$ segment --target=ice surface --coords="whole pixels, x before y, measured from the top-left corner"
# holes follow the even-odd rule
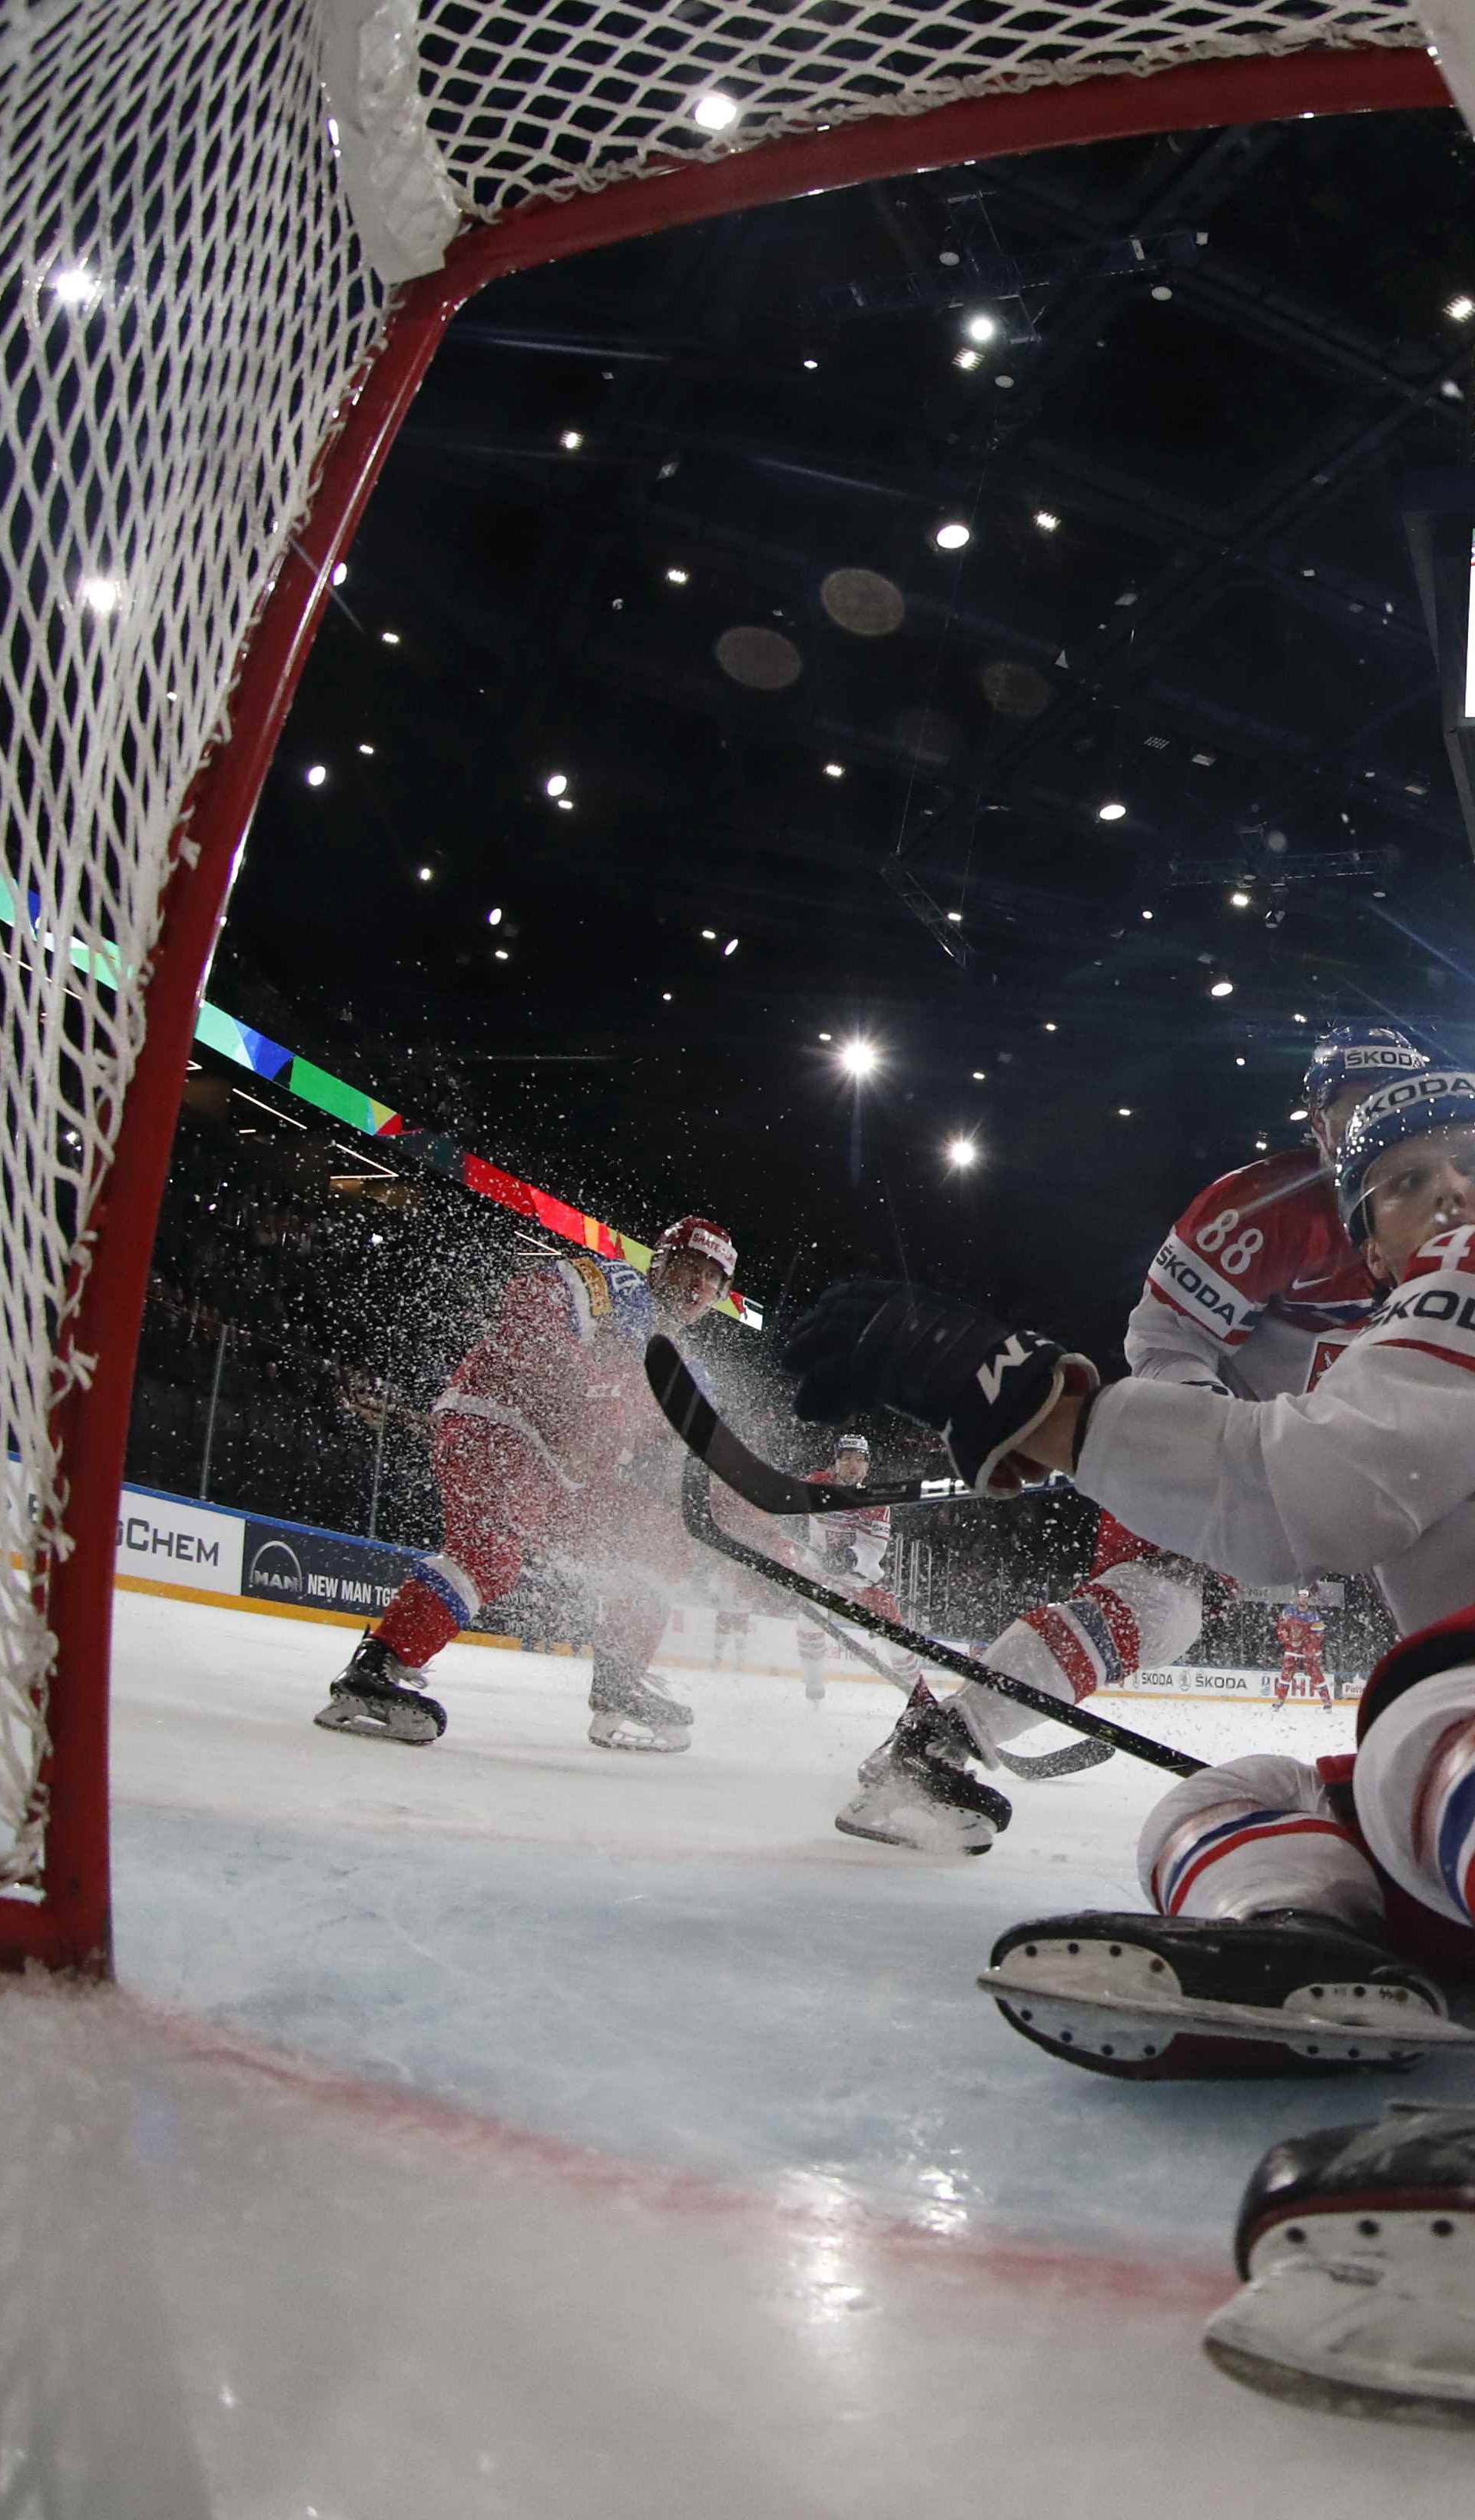
[[[1072,2072],[1017,2039],[972,1987],[999,1925],[1075,1904],[1137,1904],[1132,1840],[1160,1780],[1123,1758],[1085,1776],[1014,1790],[1015,1823],[986,1859],[948,1865],[868,1847],[830,1828],[859,1758],[896,1717],[895,1692],[850,1683],[812,1710],[798,1682],[676,1674],[698,1713],[693,1750],[666,1759],[594,1751],[585,1740],[587,1665],[461,1647],[436,1667],[452,1729],[424,1751],[316,1732],[309,1721],[351,1641],[332,1629],[125,1595],[118,1599],[114,1737],[119,1989],[87,1996],[29,1985],[1,1995],[0,2508],[65,2520],[709,2520],[1048,2514],[1062,2520],[1140,2520],[1144,2498],[1199,2516],[1276,2510],[1306,2520],[1444,2512],[1468,2471],[1460,2441],[1297,2413],[1239,2392],[1199,2356],[1201,2318],[1233,2288],[1227,2240],[1244,2175],[1274,2134],[1372,2113],[1388,2091],[1456,2091],[1454,2063],[1395,2083],[1137,2091]],[[1268,1711],[1141,1701],[1121,1711],[1208,1757],[1262,1743]],[[1345,1746],[1350,1715],[1298,1706],[1274,1721],[1276,1747]]]

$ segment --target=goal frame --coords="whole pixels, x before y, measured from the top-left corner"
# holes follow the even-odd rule
[[[240,655],[229,705],[230,728],[197,772],[176,831],[145,1005],[144,1045],[125,1094],[115,1153],[92,1211],[92,1261],[66,1340],[68,1351],[100,1360],[89,1389],[75,1384],[54,1415],[72,1549],[43,1563],[40,1600],[56,1642],[48,1710],[50,1748],[41,1776],[49,1797],[40,1899],[0,1894],[0,1971],[34,1963],[99,1977],[112,1974],[108,1728],[115,1532],[136,1360],[156,1227],[167,1175],[199,1000],[261,787],[328,600],[332,572],[352,539],[396,434],[453,315],[493,280],[621,241],[812,193],[1046,148],[1301,116],[1449,107],[1450,93],[1424,46],[1327,47],[1233,57],[1131,75],[1096,76],[957,101],[912,115],[886,113],[633,177],[559,202],[525,203],[495,224],[462,228],[439,269],[400,290],[384,335],[321,463],[309,511]]]

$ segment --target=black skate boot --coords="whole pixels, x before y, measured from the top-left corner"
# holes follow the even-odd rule
[[[1015,1926],[995,1943],[990,1972],[978,1980],[1014,2029],[1054,2055],[1092,2071],[1134,2080],[1311,2076],[1411,2063],[1431,2048],[1475,2048],[1475,2036],[1451,2026],[1440,1990],[1423,1974],[1337,1920],[1285,1910],[1240,1921],[1170,1918],[1150,1913],[1073,1913]]]
[[[1204,2342],[1211,2359],[1231,2376],[1268,2394],[1320,2409],[1425,2423],[1475,2424],[1475,2325],[1470,2317],[1470,2265],[1475,2252],[1475,2110],[1469,2102],[1397,2102],[1377,2124],[1324,2129],[1275,2144],[1257,2167],[1241,2204],[1234,2249],[1243,2289],[1209,2321]]]
[[[1012,1817],[1007,1798],[969,1773],[972,1740],[960,1717],[931,1697],[923,1685],[911,1697],[891,1737],[865,1761],[860,1771],[861,1792],[835,1816],[837,1830],[877,1842],[932,1853],[982,1854]]]
[[[447,1719],[443,1707],[424,1690],[419,1673],[399,1660],[378,1635],[365,1634],[344,1672],[333,1683],[329,1704],[313,1719],[322,1728],[395,1740],[410,1745],[426,1745],[445,1732]]]
[[[589,1703],[593,1714],[588,1736],[595,1745],[627,1750],[677,1752],[690,1747],[693,1710],[667,1695],[649,1673],[612,1655],[596,1651]]]

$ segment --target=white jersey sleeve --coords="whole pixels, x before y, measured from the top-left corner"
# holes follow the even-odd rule
[[[1214,1391],[1133,1379],[1102,1393],[1092,1415],[1077,1472],[1081,1490],[1156,1544],[1250,1582],[1272,1582],[1323,1569],[1358,1571],[1401,1561],[1475,1497],[1475,1232],[1465,1229],[1426,1245],[1409,1276],[1310,1394],[1259,1402],[1236,1400]]]

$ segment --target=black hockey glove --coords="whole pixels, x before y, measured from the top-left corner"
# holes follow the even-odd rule
[[[793,1408],[799,1418],[832,1423],[885,1406],[942,1433],[958,1473],[979,1494],[1007,1497],[1041,1474],[1014,1452],[1067,1390],[1095,1392],[1099,1380],[1091,1362],[1029,1330],[1016,1330],[966,1303],[894,1282],[863,1278],[832,1285],[796,1327],[782,1352],[782,1365],[797,1377]]]

